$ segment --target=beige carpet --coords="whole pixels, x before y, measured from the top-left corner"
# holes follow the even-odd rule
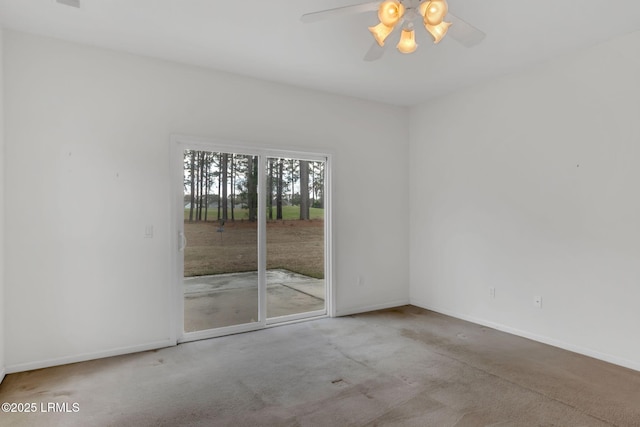
[[[0,402],[47,404],[80,411],[67,413],[41,412],[26,414],[0,413],[0,426],[178,426],[183,425],[224,426],[640,426],[640,373],[413,307],[395,309],[342,318],[328,319],[272,328],[267,330],[191,343],[165,349],[7,376],[0,388]]]

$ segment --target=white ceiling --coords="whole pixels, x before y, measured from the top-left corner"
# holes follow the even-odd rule
[[[420,27],[415,33],[420,48],[414,53],[406,56],[389,47],[381,60],[366,63],[361,59],[373,41],[366,27],[377,24],[376,12],[372,12],[304,25],[299,18],[304,13],[363,2],[362,0],[81,0],[82,7],[78,9],[58,4],[55,0],[0,0],[0,23],[5,27],[68,40],[223,70],[248,76],[398,105],[412,105],[471,84],[488,80],[617,36],[640,30],[640,2],[633,0],[486,0],[480,1],[449,0],[449,11],[486,32],[487,38],[475,48],[464,48],[448,36],[437,46]]]

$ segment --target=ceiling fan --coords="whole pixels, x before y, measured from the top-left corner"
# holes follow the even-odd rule
[[[373,61],[381,58],[385,48],[385,40],[399,28],[401,32],[400,40],[396,46],[401,53],[413,53],[417,47],[414,27],[416,23],[423,24],[427,32],[432,36],[434,43],[438,43],[448,34],[454,39],[466,47],[473,47],[482,41],[486,37],[485,33],[448,11],[448,5],[446,0],[380,0],[308,13],[301,15],[301,22],[310,23],[338,17],[375,11],[377,10],[380,24],[368,28],[375,39],[371,47],[364,57],[364,61]]]

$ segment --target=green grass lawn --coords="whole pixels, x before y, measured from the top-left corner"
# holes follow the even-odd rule
[[[299,206],[283,206],[283,220],[298,220],[300,213]],[[236,220],[248,220],[249,216],[248,213],[248,209],[240,209],[236,208],[234,211],[234,216]],[[310,219],[324,219],[324,208],[310,208]],[[217,221],[217,208],[210,208],[207,215],[207,221]],[[185,209],[185,219],[189,219],[189,209]],[[276,208],[274,205],[273,210],[273,217],[276,218]],[[229,209],[228,214],[228,218],[231,219],[231,213]]]

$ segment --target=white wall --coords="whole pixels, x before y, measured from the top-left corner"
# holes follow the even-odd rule
[[[522,74],[502,78],[490,84],[466,90],[412,109],[410,132],[411,207],[410,212],[410,300],[414,304],[520,334],[640,370],[640,305],[640,166],[640,32],[595,47],[570,58],[559,59]],[[535,295],[543,296],[542,310],[532,307]],[[489,287],[496,287],[495,299],[489,298]]]
[[[6,363],[10,372],[168,344],[171,336],[169,313],[170,262],[169,137],[174,133],[228,139],[288,148],[328,150],[334,154],[334,221],[338,314],[408,302],[408,213],[408,191],[403,184],[408,178],[406,160],[408,153],[408,121],[406,110],[348,98],[324,94],[193,67],[6,31],[5,35],[6,159],[6,241],[6,304],[7,308]],[[384,197],[391,193],[397,210],[391,227]],[[145,223],[155,225],[155,239],[143,239]],[[355,286],[359,275],[364,276],[364,287]]]
[[[4,115],[3,108],[4,104],[3,81],[3,30],[0,26],[0,383],[3,379],[5,374],[5,360],[4,319],[5,315],[4,292],[4,277],[5,275],[4,260],[4,203]]]

